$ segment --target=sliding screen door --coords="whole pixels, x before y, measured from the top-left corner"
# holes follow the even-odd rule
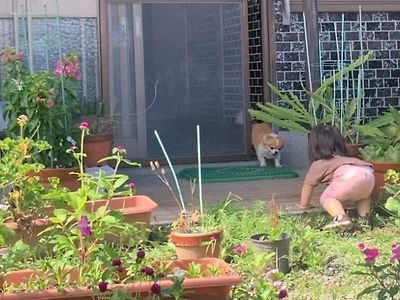
[[[130,158],[158,158],[163,156],[154,134],[154,130],[158,131],[171,157],[179,158],[196,157],[196,125],[200,125],[201,131],[202,153],[205,157],[241,156],[247,154],[245,128],[246,110],[245,67],[243,25],[243,6],[240,2],[232,3],[112,3],[108,4],[108,52],[109,70],[108,75],[110,107],[117,118],[118,124],[117,140],[130,151]]]

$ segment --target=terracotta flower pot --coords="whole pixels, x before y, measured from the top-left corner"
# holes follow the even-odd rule
[[[365,146],[364,144],[352,144],[350,143],[345,145],[347,150],[348,156],[357,158],[361,158],[359,148],[361,148]]]
[[[223,229],[221,228],[213,231],[208,232],[196,233],[187,233],[171,232],[170,239],[175,246],[175,251],[178,259],[195,259],[207,257],[219,257],[222,238],[223,238]]]
[[[119,210],[124,217],[124,221],[131,224],[137,224],[138,228],[142,229],[143,227],[148,228],[151,220],[151,213],[158,205],[153,200],[146,196],[142,195],[136,195],[131,197],[127,197],[113,198],[109,203],[108,208],[114,210]],[[38,234],[49,226],[50,222],[46,219],[33,220],[29,230],[20,227],[18,223],[14,222],[6,222],[5,225],[9,228],[15,231],[14,242],[21,239],[27,244],[33,246],[37,245],[40,238]],[[87,210],[92,212],[96,210],[100,207],[106,205],[107,200],[99,200],[87,202],[86,207]],[[111,236],[106,239],[111,242],[121,242],[117,237],[109,235]],[[50,217],[52,214],[52,207],[46,211]]]
[[[100,166],[106,164],[105,162],[100,164],[97,162],[101,159],[110,155],[111,154],[113,139],[113,134],[90,134],[85,137],[84,145],[84,149],[87,156],[84,162],[86,167],[93,167]]]
[[[48,179],[51,177],[56,177],[60,178],[60,185],[67,188],[72,191],[73,191],[77,190],[80,186],[80,182],[78,180],[78,176],[70,173],[79,173],[79,168],[55,168],[53,169],[48,168],[41,170],[39,173],[40,180],[45,188],[49,188],[49,184]]]
[[[42,231],[48,227],[49,223],[50,222],[46,219],[36,219],[38,220],[33,220],[29,230],[25,228],[21,228],[21,227],[18,223],[14,222],[5,222],[4,224],[10,229],[14,230],[15,234],[12,241],[12,244],[18,241],[18,240],[22,240],[25,244],[32,246],[38,245],[37,244],[41,237],[37,235]]]
[[[148,197],[144,195],[134,195],[136,196],[121,197],[113,198],[109,201],[108,208],[112,210],[120,210],[124,218],[125,222],[133,224],[134,223],[144,223],[147,227],[150,225],[151,217],[151,213],[158,205],[153,200]],[[86,203],[86,209],[93,212],[98,209],[98,208],[107,204],[107,200],[97,200],[95,201],[91,201]]]
[[[227,300],[232,286],[239,284],[242,279],[230,266],[220,259],[210,258],[197,260],[176,261],[169,263],[169,270],[178,267],[182,269],[187,269],[189,264],[193,262],[200,265],[203,272],[207,272],[207,266],[218,266],[221,272],[217,276],[211,277],[206,276],[199,278],[185,278],[182,286],[184,291],[184,298],[192,300]],[[49,289],[45,291],[12,293],[7,292],[1,295],[1,300],[54,300],[59,299],[90,300],[94,299],[91,289],[86,288],[74,288],[62,290],[53,289]],[[114,285],[111,289],[122,289],[138,299],[147,299],[150,294],[151,282],[136,282],[132,284],[122,284]],[[31,277],[43,273],[26,270],[11,272],[4,276],[2,283],[18,285],[25,282]],[[161,287],[171,287],[173,283],[169,280],[162,280],[158,282]]]
[[[373,165],[375,178],[375,184],[373,192],[373,198],[377,198],[382,194],[385,199],[387,197],[383,195],[386,193],[385,192],[384,185],[385,184],[384,175],[385,174],[387,170],[392,169],[396,171],[400,171],[400,162],[395,162],[375,161],[374,161],[369,162]]]

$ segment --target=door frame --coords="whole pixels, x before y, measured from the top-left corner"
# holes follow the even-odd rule
[[[242,17],[243,45],[242,49],[243,67],[243,71],[244,101],[243,105],[244,115],[244,154],[222,155],[207,155],[202,158],[203,162],[219,162],[243,160],[249,160],[252,155],[252,147],[250,138],[251,134],[250,117],[247,111],[250,107],[249,97],[250,93],[249,82],[250,78],[249,69],[249,50],[248,27],[248,11],[247,0],[220,0],[216,1],[206,0],[173,0],[169,1],[163,0],[99,0],[99,38],[100,42],[101,82],[101,92],[105,105],[106,111],[110,112],[110,103],[108,98],[110,87],[108,80],[109,73],[108,28],[108,17],[107,4],[122,4],[126,3],[133,4],[160,3],[241,3],[242,7]],[[186,157],[173,158],[175,163],[193,163],[197,161],[196,155]],[[162,163],[164,160],[159,157],[135,157],[135,160],[147,164],[149,160],[157,159]]]

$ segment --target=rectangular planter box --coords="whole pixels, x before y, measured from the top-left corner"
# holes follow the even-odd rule
[[[113,210],[120,210],[126,223],[134,224],[139,222],[138,228],[149,227],[151,219],[151,213],[158,205],[153,200],[146,196],[142,195],[134,195],[136,196],[115,198],[110,200],[108,207]],[[21,239],[25,243],[29,245],[36,245],[40,238],[38,234],[49,226],[49,221],[46,219],[33,220],[33,225],[30,232],[24,229],[18,228],[18,224],[14,222],[9,222],[5,223],[8,228],[15,230],[15,241]],[[86,207],[87,211],[95,211],[100,207],[106,205],[107,201],[105,200],[99,200],[87,202]],[[110,236],[106,239],[109,241],[120,242],[117,237]]]
[[[206,270],[208,265],[219,266],[221,270],[220,274],[216,277],[190,278],[186,278],[183,283],[184,295],[185,299],[196,300],[225,300],[229,299],[229,294],[232,286],[239,284],[242,279],[229,265],[220,259],[212,258],[205,258],[207,259],[173,261],[170,266],[171,271],[175,266],[186,270],[190,262],[194,262],[201,265],[202,271]],[[88,288],[74,288],[63,291],[59,291],[55,289],[51,289],[44,291],[34,292],[6,293],[0,294],[1,300],[54,300],[63,299],[86,300],[91,300],[96,299]],[[140,299],[145,299],[149,296],[151,284],[150,282],[138,282],[130,284],[122,284],[114,285],[111,289],[122,289],[129,292]],[[36,272],[29,270],[22,270],[15,272],[10,272],[4,276],[2,283],[17,285],[27,281],[31,276],[40,276],[40,272]],[[169,280],[163,280],[158,282],[163,287],[171,287],[173,283]]]

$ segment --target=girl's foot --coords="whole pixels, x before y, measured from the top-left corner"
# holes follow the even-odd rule
[[[328,224],[323,228],[326,229],[335,229],[348,230],[352,229],[353,225],[353,223],[350,218],[346,215],[338,215],[333,218],[333,221]]]

